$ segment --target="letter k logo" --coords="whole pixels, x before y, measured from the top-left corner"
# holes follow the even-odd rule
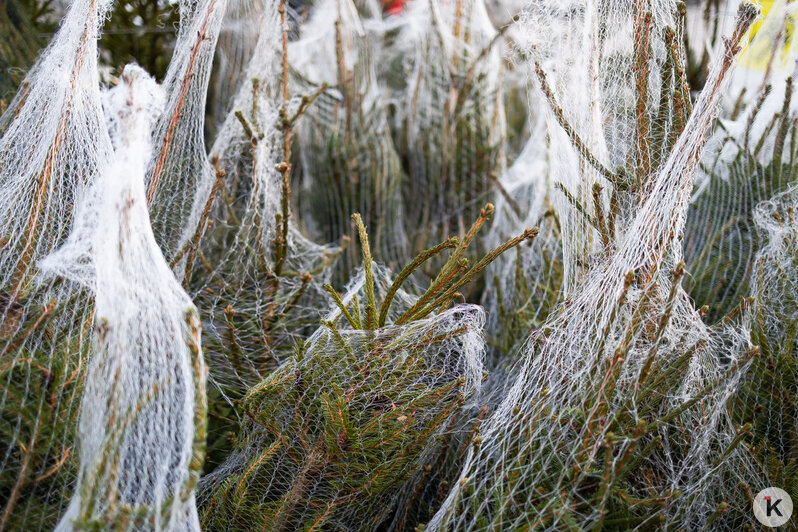
[[[771,496],[767,496],[763,498],[766,502],[766,514],[769,518],[775,512],[776,516],[783,517],[783,515],[778,507],[782,500],[783,499],[776,499],[774,503]]]
[[[754,499],[753,510],[754,515],[759,522],[767,527],[774,528],[784,525],[789,521],[793,511],[793,503],[789,494],[780,488],[772,487],[768,487],[759,492]]]

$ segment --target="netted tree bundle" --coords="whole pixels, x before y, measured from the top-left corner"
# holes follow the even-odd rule
[[[795,209],[797,205],[796,187],[794,183],[789,189],[758,205],[755,211],[755,222],[765,234],[767,243],[758,253],[754,264],[751,285],[753,311],[752,340],[761,347],[761,356],[754,360],[750,371],[737,392],[733,410],[738,417],[739,423],[750,423],[753,435],[749,444],[752,453],[767,472],[768,485],[784,486],[790,496],[798,496],[798,405],[795,398],[798,387],[798,361],[796,357],[795,340],[798,323],[798,295],[795,282],[797,250]]]
[[[388,270],[373,264],[368,236],[360,215],[352,215],[361,241],[363,268],[341,297],[329,284],[325,287],[336,305],[309,340],[297,343],[295,355],[247,392],[242,404],[248,420],[228,460],[203,480],[202,523],[213,529],[246,529],[253,522],[268,530],[330,528],[370,530],[393,516],[393,527],[402,528],[431,512],[418,507],[417,496],[431,486],[436,490],[445,485],[445,472],[430,483],[429,466],[450,460],[446,450],[453,433],[462,436],[468,417],[460,410],[466,395],[471,394],[482,380],[484,314],[477,306],[453,305],[462,287],[505,251],[537,235],[531,228],[485,255],[470,268],[463,254],[493,210],[488,204],[462,242],[451,238],[417,256],[393,280]],[[403,290],[403,285],[420,266],[442,251],[454,248],[430,287],[416,298]],[[405,505],[396,509],[400,497]]]
[[[754,527],[751,497],[765,486],[780,486],[798,498],[798,373],[794,345],[798,330],[796,128],[793,76],[798,70],[797,10],[785,0],[766,2],[761,22],[751,1],[711,0],[699,6],[672,0],[389,0],[181,0],[178,35],[163,87],[131,64],[105,93],[99,90],[97,37],[111,4],[97,0],[73,0],[62,25],[0,120],[0,530],[404,530],[719,529]],[[118,53],[100,54],[110,73]]]
[[[234,0],[228,2],[215,51],[212,83],[209,88],[209,100],[210,110],[216,126],[224,122],[230,110],[238,90],[245,81],[250,61],[256,52],[265,18],[274,16],[270,1],[258,0]]]
[[[738,305],[741,297],[752,295],[751,286],[755,257],[766,241],[766,236],[754,221],[755,207],[785,190],[796,180],[795,107],[793,100],[793,77],[796,44],[784,45],[784,28],[791,14],[780,1],[771,10],[740,60],[741,68],[736,71],[727,104],[728,111],[711,140],[711,148],[703,159],[687,222],[684,246],[686,261],[691,274],[686,283],[689,292],[698,305],[707,305],[709,318],[719,320]]]
[[[501,92],[502,66],[499,43],[506,27],[497,32],[490,21],[482,0],[455,0],[444,2],[416,1],[407,3],[399,19],[400,29],[393,46],[404,67],[404,82],[396,116],[395,142],[407,174],[402,190],[405,205],[404,226],[409,239],[411,252],[417,252],[452,234],[464,234],[470,220],[474,219],[492,187],[490,176],[502,175],[506,164],[504,155],[505,121]]]
[[[793,281],[797,256],[794,252],[796,244],[796,220],[795,216],[796,200],[796,186],[792,185],[790,189],[757,206],[755,217],[757,223],[767,234],[767,244],[756,257],[753,294],[756,294],[757,303],[756,321],[755,326],[757,333],[764,336],[760,345],[776,349],[784,349],[783,355],[791,354],[798,303],[795,292],[796,286]]]
[[[668,295],[656,284],[645,292],[634,286],[632,276],[614,321],[605,326],[597,346],[567,340],[558,333],[533,335],[527,346],[521,374],[504,401],[482,429],[457,487],[430,529],[513,529],[525,526],[543,529],[604,527],[612,529],[653,528],[667,524],[696,529],[711,521],[723,529],[723,512],[732,508],[734,519],[724,525],[730,529],[751,519],[743,485],[752,479],[741,443],[748,431],[733,425],[726,408],[743,370],[756,351],[745,352],[745,339],[728,330],[708,331],[675,284]],[[553,329],[576,317],[568,312],[562,319],[548,324]],[[676,281],[685,272],[676,269]],[[768,484],[751,486],[754,492]]]
[[[253,202],[263,202],[261,216],[257,223],[265,243],[273,239],[276,231],[275,214],[280,210],[281,190],[280,175],[275,166],[281,161],[284,137],[280,121],[283,102],[279,80],[280,73],[279,52],[281,30],[276,1],[267,1],[259,4],[261,12],[258,28],[259,38],[244,72],[211,148],[209,167],[214,166],[216,172],[204,172],[200,180],[198,199],[203,206],[200,217],[195,226],[198,232],[192,235],[191,244],[183,249],[178,260],[183,259],[198,243],[197,238],[207,231],[220,231],[218,238],[203,239],[209,244],[225,251],[236,231],[246,227],[242,220]],[[300,103],[297,98],[285,102],[285,113],[295,113]],[[186,264],[188,273],[193,269],[193,264]]]
[[[403,486],[433,460],[446,430],[452,430],[451,422],[463,402],[477,390],[481,380],[482,330],[484,315],[477,306],[462,305],[424,319],[372,329],[353,329],[336,310],[308,340],[298,345],[295,356],[248,392],[243,405],[251,421],[227,463],[205,480],[203,525],[210,530],[299,530],[322,529],[371,530],[391,516]],[[362,274],[342,298],[345,304],[366,300]],[[384,293],[390,285],[382,274],[378,283]],[[400,293],[396,296],[406,304],[412,298]]]
[[[298,129],[299,154],[302,176],[297,200],[300,215],[310,234],[325,242],[338,240],[344,236],[354,237],[349,217],[354,212],[360,212],[369,228],[375,252],[382,262],[393,268],[409,260],[403,223],[404,215],[401,186],[404,177],[400,161],[393,144],[384,106],[383,93],[377,81],[374,62],[378,58],[382,34],[375,28],[367,29],[364,25],[376,25],[374,21],[361,21],[355,6],[351,1],[330,0],[316,5],[310,20],[300,28],[300,39],[290,45],[289,52],[300,85],[322,92],[314,105],[310,107]],[[347,280],[358,261],[358,250],[352,246],[341,256],[338,281]]]
[[[563,242],[563,288],[568,294],[590,268],[595,252],[613,247],[619,229],[627,225],[650,194],[654,175],[660,171],[685,125],[691,107],[685,75],[683,42],[684,8],[675,2],[599,2],[595,4],[576,1],[554,7],[545,2],[531,2],[518,24],[523,30],[514,34],[518,50],[527,58],[530,71],[540,89],[548,111],[546,121],[550,142],[548,153],[549,179],[559,191],[550,197],[560,224]]]
[[[57,34],[24,80],[21,89],[0,120],[0,342],[0,530],[52,529],[66,504],[76,475],[74,435],[78,401],[87,365],[92,306],[89,296],[77,283],[43,277],[37,263],[62,244],[72,222],[75,198],[109,160],[111,145],[103,118],[97,72],[97,36],[109,3],[79,0],[73,3]]]
[[[110,145],[103,121],[96,65],[96,42],[100,22],[108,6],[89,3],[76,2],[69,11],[57,35],[27,77],[24,85],[2,117],[3,136],[1,149],[3,238],[2,283],[10,297],[18,297],[31,286],[34,262],[54,249],[66,231],[77,191],[89,181],[88,177],[108,158]]]
[[[248,529],[253,523],[268,530],[294,530],[322,526],[352,530],[370,530],[391,515],[399,488],[424,465],[440,434],[463,399],[464,375],[461,366],[474,345],[474,324],[479,324],[478,311],[461,309],[401,328],[387,328],[373,333],[324,329],[297,353],[297,358],[250,391],[244,403],[256,422],[245,437],[248,446],[225,469],[229,477],[207,503],[212,521],[205,522],[208,529]]]
[[[240,87],[211,150],[216,175],[206,175],[200,185],[204,206],[194,233],[173,262],[185,270],[186,282],[200,309],[204,327],[204,352],[209,365],[212,388],[210,392],[209,469],[223,461],[233,442],[230,436],[238,433],[243,416],[238,406],[247,390],[292,356],[295,341],[308,336],[316,327],[326,300],[321,286],[329,280],[341,248],[318,245],[309,240],[297,229],[291,209],[290,169],[292,128],[312,101],[289,95],[287,62],[281,70],[281,36],[288,37],[288,28],[277,1],[264,2],[258,42]]]
[[[746,431],[734,426],[727,409],[729,400],[752,357],[759,353],[737,329],[712,330],[705,326],[680,285],[684,272],[679,245],[694,171],[726,85],[727,73],[740,49],[740,42],[757,12],[751,4],[741,5],[736,26],[715,63],[708,82],[673,149],[642,189],[647,191],[630,223],[621,225],[614,244],[615,251],[598,260],[565,303],[528,339],[517,377],[501,404],[481,428],[458,481],[428,530],[619,527],[623,529],[668,524],[687,529],[705,526],[732,529],[752,520],[746,490],[757,491],[765,486],[740,443]]]
[[[620,232],[651,192],[650,184],[671,151],[689,112],[682,43],[684,11],[672,2],[573,2],[555,6],[546,2],[530,2],[509,34],[515,43],[515,53],[539,90],[531,94],[530,140],[510,171],[498,181],[499,201],[506,206],[494,231],[502,231],[502,225],[525,217],[549,230],[550,237],[537,239],[524,259],[510,265],[508,257],[496,265],[504,269],[489,282],[484,301],[502,327],[496,336],[504,342],[497,347],[506,352],[544,320],[562,294],[569,294],[600,255],[614,248]]]
[[[187,0],[180,3],[180,26],[172,57],[163,84],[167,97],[164,110],[153,128],[152,136],[154,148],[147,175],[147,200],[150,208],[154,232],[167,260],[171,262],[186,246],[197,226],[213,181],[213,170],[208,161],[204,138],[204,119],[208,87],[215,48],[228,0],[207,0],[196,2]]]
[[[124,70],[121,83],[108,94],[105,103],[115,146],[113,161],[81,196],[75,211],[76,220],[65,244],[42,263],[42,268],[88,286],[94,294],[94,330],[91,354],[82,398],[78,440],[80,469],[74,497],[56,530],[199,530],[193,493],[204,458],[206,402],[205,397],[205,369],[200,348],[200,327],[196,309],[178,283],[158,247],[149,222],[144,185],[145,170],[148,159],[150,124],[163,98],[154,82],[138,67],[131,65]]]

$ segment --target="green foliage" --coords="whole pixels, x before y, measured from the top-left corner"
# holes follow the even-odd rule
[[[116,3],[110,19],[103,32],[99,46],[106,55],[102,60],[115,69],[132,62],[137,63],[160,81],[166,72],[179,20],[178,3],[165,0],[126,0]]]
[[[491,342],[498,376],[492,393],[501,393],[522,344],[562,309],[563,259],[559,246],[521,246],[538,235],[535,227],[487,252],[477,234],[494,212],[491,204],[479,209],[505,165],[505,151],[520,151],[527,118],[516,89],[506,98],[515,111],[507,128],[493,70],[481,67],[495,42],[475,51],[470,32],[453,31],[462,51],[445,58],[430,34],[407,105],[427,90],[431,99],[395,123],[379,92],[378,79],[397,91],[407,87],[396,61],[374,72],[368,60],[348,66],[339,34],[336,83],[318,85],[292,70],[291,77],[306,93],[293,117],[284,99],[276,124],[257,124],[256,108],[237,110],[243,138],[226,169],[215,159],[217,181],[195,233],[173,260],[200,310],[204,327],[202,346],[210,368],[207,449],[195,442],[206,463],[200,517],[204,530],[411,530],[432,516],[445,497],[467,451],[483,444],[473,409],[462,408],[471,395],[462,357],[482,328],[474,308],[456,303],[494,294],[496,304]],[[504,487],[487,517],[470,507],[477,529],[495,528],[525,511],[537,518],[536,527],[593,525],[596,530],[665,529],[664,509],[684,495],[671,489],[660,463],[686,461],[707,399],[750,366],[728,407],[733,438],[708,444],[719,465],[745,452],[753,467],[798,500],[798,363],[795,354],[798,314],[795,286],[796,245],[758,270],[754,260],[769,240],[755,222],[755,206],[796,184],[798,128],[790,111],[791,84],[782,105],[758,139],[749,138],[762,103],[748,116],[742,143],[730,132],[702,168],[706,179],[689,212],[683,245],[687,263],[671,272],[672,290],[662,298],[651,270],[630,272],[618,309],[622,338],[605,331],[585,385],[566,412],[550,411],[545,393],[516,408],[505,454],[535,474],[523,477],[516,468],[490,470],[492,482]],[[0,294],[0,391],[8,407],[0,413],[0,454],[12,457],[0,478],[0,530],[52,528],[64,509],[76,471],[74,436],[92,318],[86,295],[58,303],[35,291],[18,300],[7,287]],[[646,34],[636,41],[634,54],[605,57],[605,67],[628,70],[636,105],[618,101],[618,115],[635,127],[632,145],[616,169],[602,165],[567,119],[540,65],[529,58],[552,114],[598,180],[577,191],[558,188],[601,245],[577,265],[585,270],[616,251],[619,231],[649,197],[651,180],[668,158],[691,113],[690,91],[705,82],[707,58],[692,58],[682,29],[664,31],[665,54],[655,54]],[[102,39],[103,62],[114,67],[133,60],[162,78],[178,17],[176,4],[137,0],[117,4]],[[691,398],[675,406],[698,358],[708,356],[703,341],[670,342],[665,339],[682,284],[698,307],[707,305],[712,338],[722,345],[727,325],[751,318],[750,350],[733,363],[720,356],[721,377],[692,391]],[[10,16],[0,21],[0,75],[0,97],[16,88],[46,33],[54,31],[49,0],[7,0],[1,6]],[[256,173],[257,145],[272,127],[286,140],[276,168],[282,185],[277,213],[260,188],[264,181]],[[706,526],[745,505],[752,489],[740,474],[738,499],[719,501]],[[564,437],[529,446],[526,429],[552,425]],[[547,238],[559,245],[562,236],[556,214],[548,210],[542,224]],[[508,269],[480,278],[492,261],[513,247]],[[302,233],[341,242],[339,247],[315,246]],[[360,261],[362,270],[343,294],[336,291]],[[633,375],[626,362],[634,348],[642,364]],[[83,521],[83,529],[108,529],[110,523]],[[369,42],[356,49],[359,58],[378,45]],[[122,510],[153,519],[147,508]],[[319,327],[319,312],[330,307],[332,311]],[[40,342],[27,351],[28,338],[35,333]],[[656,60],[658,79],[645,69]],[[787,226],[795,213],[779,212]],[[532,357],[541,356],[540,345],[531,344]],[[399,273],[390,276],[373,258]],[[298,170],[313,186],[303,189]],[[768,282],[754,275],[769,270]],[[357,235],[361,246],[346,246]],[[464,479],[464,494],[475,487]],[[742,121],[737,108],[729,119]],[[260,80],[249,80],[256,94]]]
[[[225,516],[218,529],[248,530],[252,525],[269,530],[305,530],[347,517],[352,530],[371,530],[392,508],[375,506],[385,494],[401,486],[418,466],[419,459],[437,430],[446,422],[462,401],[462,378],[440,375],[439,362],[427,354],[436,343],[451,341],[465,331],[429,330],[419,336],[417,328],[379,332],[368,341],[361,335],[349,334],[328,323],[329,332],[322,333],[310,346],[300,346],[295,359],[274,372],[269,378],[250,390],[243,405],[258,428],[258,434],[247,436],[256,439],[262,452],[230,486],[211,503],[218,518]],[[356,514],[363,520],[358,522],[353,519]],[[206,529],[217,529],[210,522]]]
[[[407,78],[403,99],[409,107],[394,133],[395,144],[408,179],[403,180],[402,193],[405,205],[410,206],[404,213],[404,227],[410,241],[410,253],[416,253],[449,234],[463,234],[469,221],[477,216],[479,206],[492,192],[491,176],[500,175],[506,167],[504,125],[505,118],[499,82],[502,67],[492,54],[497,52],[494,48],[508,26],[501,28],[497,37],[484,42],[478,39],[478,26],[460,3],[450,27],[442,31],[434,20],[422,43],[416,43],[419,51],[410,70],[405,73]],[[442,46],[440,31],[450,32],[452,52]]]
[[[795,282],[798,269],[798,242],[792,205],[778,202],[778,194],[768,222],[779,228],[770,235],[773,240],[760,254],[753,269],[752,289],[754,296],[747,301],[752,319],[750,340],[761,348],[761,355],[754,360],[730,407],[738,424],[748,423],[752,428],[752,434],[748,441],[750,452],[759,467],[765,472],[771,485],[781,487],[793,497],[798,496],[798,361],[796,357],[796,334],[798,330],[798,291]]]
[[[70,481],[75,477],[77,469],[75,437],[81,393],[87,362],[91,318],[82,312],[87,300],[86,294],[79,293],[70,301],[62,302],[52,299],[43,304],[35,304],[47,297],[46,293],[35,291],[10,302],[7,291],[3,297],[3,305],[10,305],[0,328],[0,390],[5,398],[6,407],[0,413],[0,455],[8,457],[0,476],[0,500],[5,501],[0,512],[0,529],[23,530],[54,527],[71,495]]]
[[[394,267],[409,259],[401,221],[403,213],[400,184],[405,180],[390,134],[384,108],[381,103],[373,65],[369,53],[374,42],[366,36],[346,35],[347,41],[354,38],[358,60],[352,65],[346,64],[346,58],[352,55],[352,50],[344,46],[344,31],[354,32],[339,19],[336,23],[335,47],[337,62],[335,85],[323,92],[299,128],[300,156],[296,158],[308,186],[303,186],[303,194],[297,196],[298,210],[306,224],[316,229],[320,240],[326,242],[335,241],[345,236],[354,237],[349,220],[352,212],[363,212],[364,223],[371,228],[373,246],[385,264]],[[345,282],[357,263],[357,249],[349,248],[342,256],[338,264],[337,282]]]
[[[708,305],[708,317],[713,321],[719,320],[734,308],[741,298],[750,294],[755,256],[766,242],[766,237],[754,223],[755,206],[784,191],[795,182],[798,175],[798,158],[795,121],[788,112],[776,113],[761,131],[759,138],[752,138],[754,123],[761,115],[762,105],[772,92],[767,84],[759,94],[753,108],[747,116],[731,116],[745,128],[742,140],[730,135],[725,137],[712,158],[702,166],[707,175],[688,214],[684,248],[686,259],[692,274],[687,280],[686,287],[698,306]],[[790,80],[784,95],[783,109],[788,111],[792,95],[792,84]],[[723,154],[735,153],[731,160]]]
[[[520,347],[531,332],[541,327],[551,312],[555,310],[560,302],[563,276],[563,267],[562,260],[556,249],[531,243],[527,248],[520,246],[515,249],[512,271],[493,274],[487,283],[486,292],[495,292],[496,307],[496,315],[490,317],[495,326],[488,339],[492,349],[492,353],[497,359],[489,362],[509,366],[515,361],[514,353]],[[559,240],[559,232],[553,212],[548,212],[548,219],[544,220],[544,231],[549,231],[547,238]],[[540,270],[528,271],[529,263],[535,264]],[[529,260],[529,254],[534,254],[533,261]]]
[[[4,0],[0,4],[0,33],[3,37],[0,46],[0,102],[9,100],[16,90],[24,77],[26,71],[32,65],[39,50],[44,44],[35,23],[39,17],[30,11],[24,2],[19,2],[15,0]],[[0,107],[0,113],[4,107]]]
[[[469,269],[463,254],[493,209],[489,204],[462,242],[452,238],[417,256],[390,284],[375,276],[367,231],[358,213],[353,216],[363,259],[363,287],[359,299],[355,293],[346,304],[330,285],[326,285],[338,309],[338,318],[323,322],[322,328],[296,347],[296,355],[248,391],[241,405],[251,423],[238,439],[238,452],[233,454],[233,463],[244,457],[244,463],[214,491],[203,511],[206,529],[246,530],[254,524],[271,531],[320,529],[330,522],[351,530],[371,530],[391,515],[399,488],[430,465],[442,429],[451,425],[464,399],[468,345],[477,325],[472,309],[455,307],[447,311],[459,291],[502,252],[536,235],[537,230],[528,230],[494,250]],[[429,289],[411,303],[400,291],[402,285],[422,264],[447,248],[453,250]]]

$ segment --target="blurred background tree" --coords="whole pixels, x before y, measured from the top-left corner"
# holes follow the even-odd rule
[[[117,3],[110,19],[104,28],[100,44],[101,53],[106,56],[101,58],[101,62],[111,65],[114,74],[118,73],[127,63],[136,62],[161,82],[171,57],[171,52],[179,21],[178,3],[167,0],[130,0]]]
[[[159,81],[163,80],[170,60],[179,22],[179,0],[116,0],[109,19],[103,26],[102,35],[99,45],[100,53],[100,70],[104,82],[114,84],[116,77],[127,63],[135,62],[146,70]],[[10,102],[39,53],[58,29],[59,24],[72,0],[0,0],[0,112]],[[289,0],[289,14],[292,24],[305,19],[309,14],[312,0]],[[209,98],[209,106],[214,98]],[[214,124],[210,122],[209,127],[213,128]]]
[[[169,61],[179,19],[178,3],[167,0],[129,0],[116,3],[109,21],[105,24],[100,45],[101,52],[100,63],[106,67],[103,73],[106,77],[115,76],[127,63],[136,62],[159,80],[163,79]],[[24,77],[26,71],[33,63],[41,48],[45,46],[58,27],[59,22],[69,5],[69,0],[0,0],[0,69],[0,100],[10,100]]]
[[[0,101],[11,98],[24,77],[26,70],[31,66],[44,42],[40,35],[41,30],[33,23],[37,18],[33,9],[32,0],[0,0],[0,35],[4,36],[0,40]],[[43,4],[48,0],[43,0],[39,3]],[[32,4],[27,6],[23,2]]]

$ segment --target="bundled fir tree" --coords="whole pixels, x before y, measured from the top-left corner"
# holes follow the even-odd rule
[[[405,80],[400,108],[396,112],[396,144],[408,176],[402,188],[405,205],[404,226],[410,241],[410,249],[416,252],[451,234],[463,234],[492,189],[490,177],[500,175],[504,169],[504,113],[500,88],[502,68],[498,45],[508,25],[497,31],[491,23],[482,0],[456,0],[451,2],[410,2],[402,16],[401,27],[394,42],[395,54],[399,54]]]
[[[140,68],[132,64],[124,69],[121,83],[108,93],[105,103],[115,146],[113,161],[81,196],[75,211],[77,219],[65,244],[41,263],[43,268],[90,287],[94,295],[94,330],[91,356],[82,400],[79,430],[80,470],[74,496],[56,530],[198,530],[193,491],[202,468],[206,433],[205,368],[200,347],[200,325],[196,310],[170,270],[157,245],[149,221],[144,190],[144,176],[149,149],[149,121],[158,110],[162,95],[151,78]]]
[[[0,530],[52,529],[66,506],[76,476],[75,441],[78,407],[90,349],[92,306],[90,295],[77,283],[43,276],[37,264],[61,245],[69,229],[76,196],[107,163],[112,149],[101,106],[96,41],[101,22],[109,4],[87,1],[74,2],[53,40],[27,75],[19,92],[0,119],[0,286],[0,500]]]
[[[202,520],[207,529],[246,530],[252,526],[275,531],[332,527],[353,530],[372,530],[389,517],[404,485],[434,460],[444,430],[452,431],[460,405],[477,389],[482,378],[482,327],[484,318],[480,308],[461,304],[449,309],[462,287],[504,251],[537,234],[532,228],[497,248],[469,268],[463,253],[493,209],[489,204],[462,243],[452,238],[418,256],[391,281],[388,271],[374,267],[367,232],[358,213],[353,216],[361,242],[363,269],[348,287],[343,297],[326,285],[336,305],[316,332],[297,345],[295,356],[249,390],[242,403],[250,422],[239,437],[239,444],[223,466],[203,480],[205,514]],[[438,276],[422,295],[415,298],[400,289],[410,274],[428,260],[449,247],[454,249]]]
[[[405,214],[400,187],[404,179],[400,162],[391,138],[380,88],[376,79],[374,50],[378,48],[380,32],[366,29],[369,19],[362,22],[352,1],[328,1],[317,4],[312,17],[303,28],[299,40],[292,44],[289,53],[297,59],[294,63],[299,84],[322,92],[299,127],[299,161],[303,173],[299,197],[299,212],[311,233],[317,233],[322,241],[334,241],[344,236],[353,237],[349,218],[352,212],[361,212],[370,229],[373,248],[384,263],[394,268],[409,259],[406,238],[402,222]],[[341,257],[338,280],[346,280],[357,262],[357,249],[353,246]]]
[[[210,368],[209,470],[224,461],[244,418],[239,406],[248,389],[293,355],[294,342],[315,330],[325,300],[322,285],[328,281],[346,240],[339,247],[318,245],[299,232],[292,210],[292,142],[294,130],[319,93],[292,97],[288,59],[289,28],[286,7],[277,1],[264,2],[258,43],[249,63],[244,79],[211,149],[214,174],[206,174],[199,186],[204,205],[195,224],[195,231],[172,262],[185,273],[185,282],[199,306],[203,321],[205,350]]]
[[[796,180],[795,111],[793,96],[794,44],[784,42],[783,28],[788,22],[789,10],[782,4],[773,7],[740,60],[740,67],[732,82],[732,95],[701,165],[687,222],[684,247],[687,264],[692,273],[686,284],[691,295],[699,306],[707,305],[709,317],[715,322],[739,304],[740,298],[754,295],[752,288],[754,261],[757,253],[765,244],[767,236],[754,221],[756,207],[787,189]]]
[[[577,156],[610,181],[618,203],[605,212],[598,183],[593,186],[595,202],[592,210],[562,187],[567,200],[599,235],[604,247],[586,266],[589,273],[576,285],[568,301],[528,338],[514,383],[480,431],[479,443],[470,452],[457,485],[430,524],[430,529],[603,528],[656,527],[667,523],[682,527],[710,525],[732,529],[748,521],[746,488],[755,492],[764,487],[763,478],[740,443],[751,428],[736,427],[726,407],[740,379],[760,348],[751,346],[742,331],[726,322],[715,328],[707,327],[680,285],[684,271],[679,239],[689,198],[690,181],[725,86],[724,81],[757,10],[745,4],[689,120],[679,127],[684,105],[680,99],[660,98],[665,123],[652,123],[646,97],[650,62],[637,69],[639,108],[631,117],[634,143],[620,144],[620,150],[627,150],[631,167],[611,174],[584,138],[592,132],[575,130],[559,106],[540,64],[534,65],[543,92]],[[637,58],[647,54],[653,24],[650,12],[608,14],[597,9],[574,21],[576,27],[615,16],[632,18]],[[589,242],[566,240],[563,245],[576,246],[575,255],[590,251]],[[534,22],[550,21],[551,13],[541,9]],[[672,70],[662,69],[667,87],[675,81]],[[669,137],[668,148],[652,153],[651,148]],[[607,230],[607,213],[618,221],[614,231]],[[622,73],[610,88],[624,84]],[[680,57],[665,55],[663,65]],[[677,131],[671,136],[662,133],[672,126]],[[613,122],[601,121],[604,127],[614,128]],[[665,21],[668,11],[656,13]]]

